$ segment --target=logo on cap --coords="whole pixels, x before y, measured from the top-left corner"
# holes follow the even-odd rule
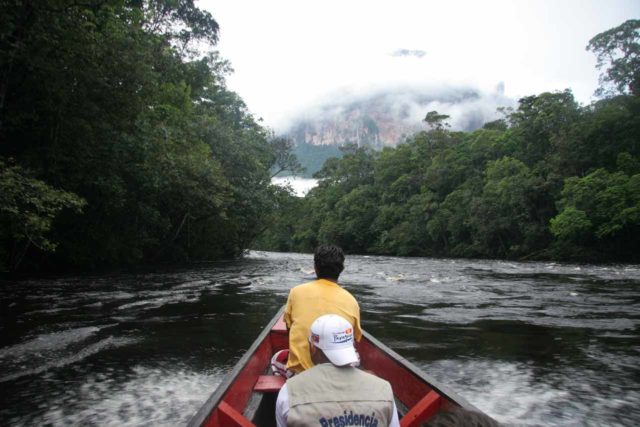
[[[353,325],[347,320],[338,315],[332,314],[328,314],[319,317],[313,322],[310,328],[309,340],[312,345],[320,349],[331,363],[337,366],[343,366],[351,364],[358,363],[359,358],[355,349],[354,345]]]
[[[343,332],[333,333],[333,343],[338,344],[348,342],[352,340],[352,329],[348,329]]]

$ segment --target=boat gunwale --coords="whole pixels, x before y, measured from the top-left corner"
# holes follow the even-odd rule
[[[244,354],[240,360],[235,364],[233,369],[229,372],[215,390],[190,420],[186,427],[198,427],[203,426],[206,420],[212,415],[214,410],[218,407],[225,394],[236,379],[254,355],[259,346],[265,341],[270,334],[273,327],[281,317],[284,311],[284,306],[282,306],[272,320],[267,324],[248,350]]]
[[[408,360],[387,346],[367,332],[363,330],[363,336],[383,353],[387,355],[393,360],[409,371],[427,384],[442,397],[451,401],[465,409],[482,413],[485,413],[476,407],[454,391],[449,387],[441,383]]]
[[[285,307],[282,306],[262,331],[250,347],[239,360],[197,412],[190,420],[186,427],[202,427],[220,404],[227,392],[259,348],[272,332],[273,328],[283,315]],[[479,412],[486,415],[484,411],[480,410],[450,388],[432,377],[408,360],[387,346],[367,332],[363,330],[363,338],[383,354],[422,381],[442,397],[467,410]]]

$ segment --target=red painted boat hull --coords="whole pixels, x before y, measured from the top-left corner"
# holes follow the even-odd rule
[[[266,427],[275,426],[275,403],[278,391],[285,380],[281,377],[275,377],[269,374],[270,361],[273,354],[280,350],[288,348],[288,332],[282,318],[281,309],[221,384],[189,422],[188,427]],[[417,427],[440,411],[453,407],[462,407],[474,411],[481,412],[467,401],[439,383],[364,331],[362,340],[356,345],[361,358],[361,367],[390,382],[392,386],[401,418],[401,427]]]

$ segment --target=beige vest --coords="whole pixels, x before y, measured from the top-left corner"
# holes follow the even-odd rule
[[[317,426],[324,427],[341,427],[352,426],[375,427],[387,427],[391,421],[394,405],[392,388],[388,382],[373,375],[366,373],[359,369],[350,367],[336,367],[328,363],[318,365],[295,376],[287,381],[287,387],[289,398],[289,410],[286,424],[290,427]]]

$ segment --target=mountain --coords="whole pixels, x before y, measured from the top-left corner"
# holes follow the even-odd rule
[[[293,119],[286,133],[297,145],[308,144],[317,146],[354,144],[379,149],[385,146],[395,146],[400,143],[407,137],[426,128],[422,121],[427,112],[434,110],[451,116],[449,122],[454,130],[474,130],[497,117],[496,107],[515,105],[514,101],[504,97],[501,83],[494,93],[487,94],[475,89],[465,88],[444,88],[436,90],[430,89],[403,88],[387,89],[355,97],[351,96],[311,108]]]

